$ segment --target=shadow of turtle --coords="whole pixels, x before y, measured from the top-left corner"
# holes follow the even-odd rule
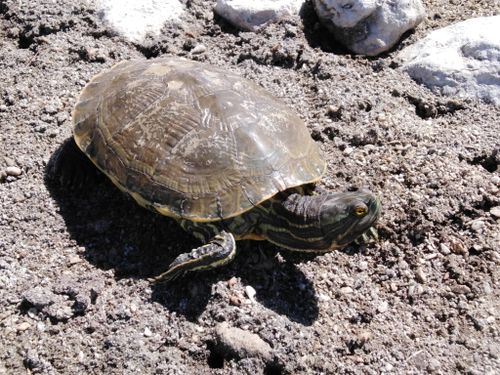
[[[148,279],[160,275],[178,255],[200,245],[194,238],[187,233],[173,220],[159,215],[142,208],[105,178],[81,152],[72,150],[71,140],[67,140],[52,155],[45,172],[45,185],[57,205],[71,237],[78,245],[84,248],[83,257],[98,268],[106,270],[113,269],[116,278]],[[247,265],[257,246],[254,242],[238,242],[240,251],[234,262],[227,266],[204,272],[190,273],[178,280],[167,284],[152,284],[152,301],[160,303],[168,309],[183,315],[190,320],[196,320],[205,309],[212,295],[212,286],[221,280],[229,280],[233,275],[237,275],[251,284],[258,283],[261,277],[267,277],[268,271],[259,272]],[[303,324],[312,324],[318,314],[317,303],[311,283],[305,277],[293,264],[276,264],[271,273],[275,282],[274,288],[261,294],[261,303],[275,311]],[[296,290],[297,285],[306,290],[305,294],[310,298],[304,302],[312,308],[312,313],[296,309]],[[69,181],[60,181],[64,175],[70,175]],[[268,251],[277,251],[270,244]],[[290,293],[286,292],[287,288],[291,289]]]

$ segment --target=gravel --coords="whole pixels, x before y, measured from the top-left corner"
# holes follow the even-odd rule
[[[399,51],[435,29],[472,17],[499,14],[498,2],[425,0],[428,18],[389,53],[378,58],[352,57],[330,39],[314,15],[310,1],[305,3],[302,17],[290,17],[256,32],[239,32],[211,12],[215,1],[187,0],[183,24],[165,26],[159,36],[149,36],[139,46],[107,31],[90,2],[53,1],[22,2],[7,0],[0,3],[1,30],[0,35],[0,291],[0,373],[79,374],[195,374],[426,373],[499,373],[498,351],[500,331],[500,232],[496,208],[500,206],[499,144],[500,112],[484,103],[437,96],[399,71],[393,60]],[[239,243],[235,262],[216,270],[191,275],[166,286],[153,285],[147,280],[160,274],[177,255],[199,244],[175,222],[143,210],[103,178],[68,190],[49,173],[62,144],[71,134],[71,111],[80,90],[93,75],[123,59],[153,57],[165,54],[184,56],[221,66],[253,80],[297,110],[322,148],[329,167],[321,187],[340,191],[366,187],[380,194],[383,206],[378,242],[317,256],[300,255],[260,242]],[[221,349],[215,327],[222,323],[257,342],[260,353],[249,350],[245,341]],[[246,285],[256,290],[255,303],[247,303]],[[205,53],[191,54],[196,45],[206,46]],[[16,176],[6,172],[12,166],[22,171]],[[43,124],[44,132],[33,130]]]

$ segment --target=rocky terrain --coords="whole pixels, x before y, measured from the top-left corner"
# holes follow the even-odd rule
[[[213,13],[214,1],[184,0],[183,23],[165,26],[160,36],[150,37],[140,43],[129,42],[106,29],[92,1],[0,1],[0,374],[412,374],[433,373],[500,374],[500,109],[475,100],[438,96],[409,78],[398,66],[397,53],[436,29],[474,17],[500,14],[500,3],[495,0],[426,0],[427,19],[388,53],[375,57],[353,56],[336,43],[318,21],[311,3],[306,1],[300,17],[291,16],[255,32],[241,32]],[[106,180],[67,189],[51,172],[51,165],[63,143],[71,136],[71,110],[81,89],[93,75],[123,59],[158,57],[164,55],[178,55],[221,66],[259,83],[299,113],[324,152],[329,167],[321,185],[332,190],[345,190],[366,187],[380,195],[384,210],[378,226],[380,241],[315,257],[289,253],[267,243],[241,242],[236,260],[225,268],[191,275],[167,285],[155,286],[147,280],[161,273],[176,256],[198,244],[173,221],[143,210]]]

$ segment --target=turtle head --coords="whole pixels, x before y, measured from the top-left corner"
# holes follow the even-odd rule
[[[370,232],[380,213],[380,201],[376,196],[365,190],[338,193],[328,192],[314,195],[292,194],[282,201],[278,199],[271,200],[269,207],[264,206],[263,215],[260,223],[259,234],[271,242],[291,250],[307,252],[324,252],[343,247],[358,239],[365,238]]]
[[[345,246],[359,238],[369,231],[377,220],[380,214],[380,202],[378,198],[371,193],[365,190],[361,190],[353,192],[333,193],[327,193],[322,204],[319,209],[319,225],[324,236],[323,241],[328,248],[324,250],[331,250]]]

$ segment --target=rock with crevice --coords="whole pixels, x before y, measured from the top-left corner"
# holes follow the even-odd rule
[[[457,98],[476,98],[500,107],[500,37],[500,16],[493,16],[470,19],[432,32],[426,37],[413,45],[404,49],[398,56],[402,64],[402,70],[406,72],[415,80],[422,83],[436,93]]]
[[[333,38],[355,53],[373,56],[383,53],[394,46],[405,32],[416,27],[425,17],[425,8],[420,0],[403,0],[399,1],[385,0],[314,0],[314,5],[320,21],[332,32]]]

